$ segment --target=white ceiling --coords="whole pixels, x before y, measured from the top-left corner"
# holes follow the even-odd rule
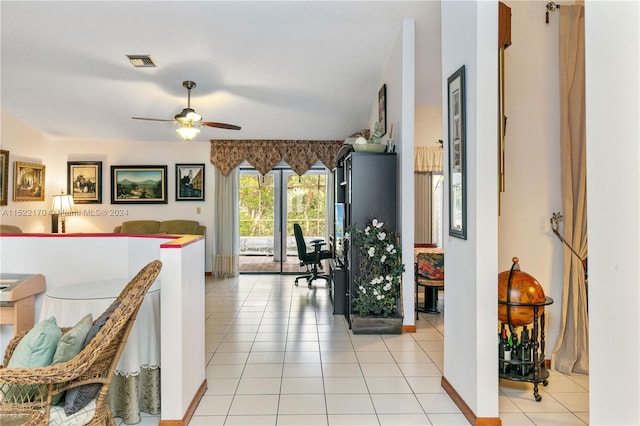
[[[191,105],[205,120],[241,125],[241,131],[204,128],[197,140],[259,138],[272,139],[342,139],[367,125],[387,63],[400,31],[403,17],[416,20],[416,101],[418,105],[441,105],[440,37],[440,1],[428,1],[10,1],[2,0],[0,7],[1,29],[1,107],[54,141],[81,140],[178,141],[170,123],[132,120],[132,116],[170,119],[187,105],[187,94],[181,83],[188,79],[198,83],[191,95]],[[126,54],[151,54],[158,68],[133,68]]]

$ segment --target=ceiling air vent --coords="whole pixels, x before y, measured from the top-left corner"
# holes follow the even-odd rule
[[[131,63],[134,67],[156,67],[156,65],[150,55],[127,55],[128,58]]]

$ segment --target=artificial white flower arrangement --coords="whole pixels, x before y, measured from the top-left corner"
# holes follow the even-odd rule
[[[400,296],[401,278],[405,266],[401,263],[401,250],[396,241],[396,235],[388,229],[381,220],[373,218],[366,225],[364,229],[359,229],[352,226],[347,229],[351,245],[359,251],[359,271],[355,279],[357,290],[353,304],[354,313],[361,316],[392,317],[399,316],[398,300]]]

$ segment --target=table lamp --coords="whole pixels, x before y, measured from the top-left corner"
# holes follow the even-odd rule
[[[58,233],[58,224],[59,216],[61,216],[61,232],[65,234],[65,216],[73,214],[77,211],[74,202],[72,195],[64,195],[62,192],[61,195],[53,195],[52,212],[52,233]]]

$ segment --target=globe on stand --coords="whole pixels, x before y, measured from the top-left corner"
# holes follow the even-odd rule
[[[532,323],[534,319],[534,308],[531,306],[508,306],[504,303],[541,304],[545,302],[545,295],[542,287],[538,281],[528,273],[521,271],[518,263],[519,259],[514,256],[512,269],[498,273],[498,316],[500,321],[504,323],[509,323],[514,326],[523,326]],[[544,312],[544,307],[538,307],[538,316]],[[509,285],[509,276],[511,273],[511,282],[508,300],[507,295]]]

